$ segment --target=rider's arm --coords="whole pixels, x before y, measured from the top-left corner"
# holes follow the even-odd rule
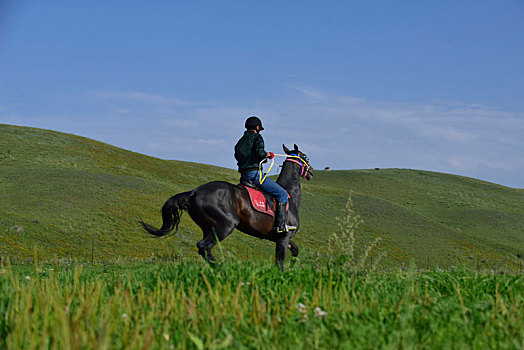
[[[265,151],[265,147],[263,139],[261,135],[259,134],[258,134],[255,140],[254,145],[254,151],[259,159],[261,160],[267,158],[268,154],[269,153]]]

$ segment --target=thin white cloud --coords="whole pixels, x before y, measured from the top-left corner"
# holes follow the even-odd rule
[[[476,168],[483,167],[494,169],[499,169],[503,170],[508,171],[518,170],[524,168],[524,161],[516,159],[500,159],[490,158],[492,159],[469,157],[453,157],[448,160],[450,164],[458,169],[467,170]]]
[[[185,100],[174,97],[168,97],[161,95],[157,94],[153,94],[135,91],[107,91],[105,92],[97,92],[96,94],[99,98],[112,99],[117,99],[133,101],[139,101],[144,103],[157,104],[177,106],[193,106],[201,104],[199,103]]]
[[[219,139],[200,139],[196,141],[201,144],[209,145],[214,147],[218,145],[223,145],[227,142],[225,140]]]
[[[438,137],[448,141],[463,143],[468,143],[477,139],[479,137],[471,133],[458,130],[451,127],[447,127],[432,126],[424,131],[426,134],[434,137]]]
[[[164,122],[164,125],[169,127],[184,128],[197,128],[199,124],[198,121],[191,119],[178,119],[174,118],[176,119],[169,119]]]

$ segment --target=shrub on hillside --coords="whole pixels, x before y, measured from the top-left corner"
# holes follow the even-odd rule
[[[350,273],[354,273],[374,271],[377,267],[383,255],[383,254],[378,255],[374,262],[371,258],[376,252],[381,239],[380,237],[375,238],[372,242],[362,247],[358,247],[357,236],[357,228],[364,223],[361,216],[357,214],[353,208],[352,194],[350,193],[345,206],[342,212],[342,216],[336,218],[337,224],[339,228],[339,233],[334,233],[330,236],[329,241],[330,259],[332,264],[339,266],[343,268]]]

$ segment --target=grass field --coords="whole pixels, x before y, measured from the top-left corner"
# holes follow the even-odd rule
[[[349,274],[339,266],[318,264],[313,261],[300,261],[291,269],[281,272],[270,263],[227,261],[214,269],[198,261],[182,260],[173,262],[118,264],[75,265],[65,261],[44,265],[11,267],[5,262],[0,271],[0,347],[14,349],[38,349],[47,348],[70,349],[94,348],[157,349],[211,349],[226,348],[271,349],[387,348],[398,349],[424,348],[451,349],[522,349],[524,345],[524,276],[469,272],[463,269]]]

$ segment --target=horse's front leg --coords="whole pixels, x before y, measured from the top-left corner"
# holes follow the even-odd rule
[[[299,251],[298,247],[290,238],[288,247],[291,253],[293,258],[291,262],[291,266],[294,266],[297,260],[297,255],[298,257]]]
[[[293,241],[289,240],[289,244],[288,247],[291,252],[293,257],[295,258],[297,257],[299,253],[299,249],[298,247]]]
[[[276,263],[281,267],[279,268],[283,271],[284,267],[284,263],[290,239],[290,237],[289,236],[285,236],[280,238],[276,241]]]

